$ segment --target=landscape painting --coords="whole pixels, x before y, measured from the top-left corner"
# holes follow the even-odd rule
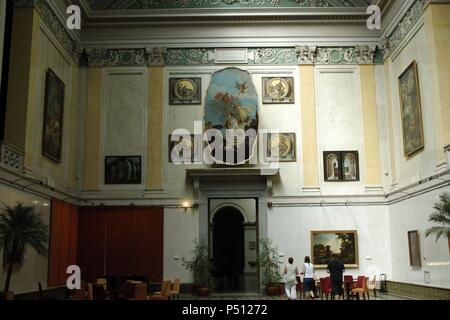
[[[313,264],[318,268],[326,268],[327,264],[333,259],[338,259],[348,268],[357,268],[359,265],[357,231],[311,231],[311,243]]]
[[[403,134],[404,153],[405,157],[409,157],[424,149],[425,145],[424,138],[421,105],[421,101],[419,84],[417,63],[414,60],[399,78],[399,95],[400,99],[401,115]]]
[[[43,136],[42,139],[42,151],[43,155],[50,159],[59,163],[61,162],[62,146],[63,120],[63,113],[65,89],[65,85],[51,69],[48,69],[46,79],[45,103],[44,110]]]

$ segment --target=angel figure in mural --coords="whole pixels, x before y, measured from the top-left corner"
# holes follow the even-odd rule
[[[236,89],[239,90],[239,95],[241,95],[245,94],[246,90],[248,89],[247,85],[247,81],[240,83],[236,82]]]

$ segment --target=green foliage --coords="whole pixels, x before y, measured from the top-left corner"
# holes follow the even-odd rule
[[[279,254],[277,247],[273,243],[271,239],[261,239],[260,244],[258,262],[261,269],[262,275],[262,282],[267,286],[279,283],[283,277],[282,272],[280,267]]]
[[[36,213],[34,207],[25,206],[19,201],[16,206],[12,207],[5,205],[3,210],[0,214],[0,248],[5,248],[7,254],[5,256],[10,258],[8,262],[9,266],[5,286],[5,291],[9,290],[12,269],[14,262],[14,257],[18,257],[21,262],[24,258],[28,246],[34,249],[40,255],[44,256],[48,254],[47,244],[48,242],[48,228],[40,215]]]
[[[192,258],[189,260],[183,258],[182,261],[183,266],[192,274],[194,283],[195,286],[203,288],[213,288],[213,267],[212,263],[209,258],[209,249],[207,244],[202,240],[194,240],[194,248],[192,252]]]
[[[442,236],[450,238],[450,193],[444,193],[439,196],[440,201],[434,205],[434,211],[430,216],[429,221],[437,224],[437,225],[429,229],[425,232],[426,237],[433,235],[435,236],[437,242]]]

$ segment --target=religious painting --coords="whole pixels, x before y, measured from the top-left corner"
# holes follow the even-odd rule
[[[327,182],[337,182],[342,181],[341,153],[339,152],[324,152],[324,180]]]
[[[192,135],[169,135],[169,139],[168,158],[170,163],[200,163],[202,155],[202,135]]]
[[[105,159],[105,184],[115,184],[117,185],[122,184],[124,185],[141,184],[142,180],[141,175],[141,156],[106,156]]]
[[[342,262],[346,268],[355,268],[359,267],[358,242],[357,231],[311,231],[311,248],[312,252],[311,254],[313,262],[316,268],[326,268],[329,262],[336,259]]]
[[[342,170],[343,177],[343,181],[359,181],[359,159],[358,152],[356,151],[347,151],[341,153],[342,164],[343,172]]]
[[[266,140],[267,154],[266,156],[267,160],[275,162],[296,162],[296,137],[295,133],[270,133],[266,135]]]
[[[257,137],[258,123],[258,96],[250,74],[246,71],[236,68],[227,68],[213,74],[207,93],[205,107],[204,123],[208,146],[213,160],[216,164],[235,165],[239,165],[247,163],[255,153]]]
[[[279,78],[263,78],[263,104],[292,104],[295,102],[294,95],[294,78],[290,77],[286,78],[286,77],[282,78],[278,77]]]
[[[403,137],[404,153],[405,157],[409,157],[424,149],[425,145],[424,138],[421,105],[421,101],[418,74],[418,67],[416,61],[413,61],[410,65],[399,78],[399,91]]]
[[[422,267],[421,262],[420,237],[418,231],[409,231],[408,234],[409,255],[410,259],[410,266],[418,268]]]
[[[42,146],[42,152],[44,156],[61,164],[62,148],[63,120],[63,114],[65,94],[65,85],[51,69],[48,69],[46,77],[46,86],[45,97],[44,116]]]
[[[201,104],[201,78],[170,78],[170,87],[169,101],[170,105],[182,105],[197,104]]]

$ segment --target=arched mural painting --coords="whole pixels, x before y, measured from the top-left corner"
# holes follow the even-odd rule
[[[216,164],[238,165],[246,163],[254,154],[256,148],[258,124],[258,96],[250,75],[247,71],[235,68],[227,68],[213,74],[208,90],[206,99],[204,121],[206,134],[208,138],[208,145],[212,152],[212,156]],[[236,134],[236,138],[229,139],[231,133]],[[220,133],[223,139],[217,139],[217,133]]]

